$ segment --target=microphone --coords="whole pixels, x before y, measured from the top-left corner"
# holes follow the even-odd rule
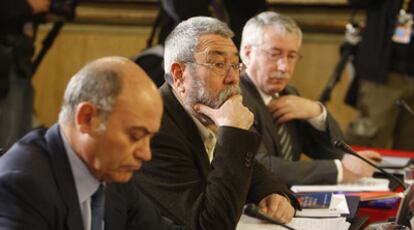
[[[385,170],[366,159],[355,152],[353,151],[351,147],[342,141],[341,140],[337,140],[335,141],[334,142],[334,146],[339,149],[356,157],[360,159],[370,165],[384,174],[389,179],[397,183],[405,190],[406,188],[405,184],[398,178],[390,173],[386,172]]]
[[[287,229],[291,230],[295,230],[295,229],[279,222],[265,214],[260,210],[258,206],[252,203],[248,204],[247,204],[244,210],[244,214],[248,215],[248,216],[256,218],[267,221],[270,223],[281,226]]]
[[[395,103],[396,105],[410,114],[410,115],[414,116],[414,112],[412,108],[404,101],[406,100],[396,100]]]

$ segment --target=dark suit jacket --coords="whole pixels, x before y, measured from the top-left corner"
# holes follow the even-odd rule
[[[31,132],[11,148],[5,155],[0,158],[0,229],[27,230],[27,229],[42,230],[48,229],[52,230],[84,230],[76,188],[68,159],[59,132],[59,126],[55,125],[49,130],[42,129]],[[172,229],[172,225],[161,217],[149,200],[130,183],[124,184],[118,184],[112,183],[107,186],[106,192],[105,225],[105,230],[134,229]]]
[[[299,120],[293,120],[286,123],[286,126],[290,135],[292,144],[292,161],[286,160],[281,157],[280,150],[278,144],[277,129],[272,117],[255,86],[247,75],[241,77],[241,85],[244,103],[254,114],[255,118],[254,126],[263,137],[263,143],[256,157],[263,165],[289,184],[334,184],[337,180],[337,171],[334,161],[326,159],[341,159],[343,155],[333,147],[332,141],[338,139],[342,139],[342,134],[338,125],[329,113],[327,117],[328,129],[326,132],[319,131],[312,127],[308,122]],[[281,95],[291,94],[298,95],[296,89],[288,85]],[[298,161],[302,152],[313,158],[319,160],[307,161]]]
[[[174,95],[170,86],[165,83],[161,88],[161,92],[164,102],[164,112],[160,132],[153,137],[151,144],[153,157],[151,161],[145,162],[141,171],[136,174],[137,185],[162,208],[164,214],[179,222],[189,226],[193,229],[235,229],[242,212],[243,204],[251,202],[257,203],[264,197],[272,193],[279,193],[290,194],[286,186],[278,181],[261,165],[254,160],[255,155],[261,139],[256,133],[231,127],[219,127],[217,133],[217,142],[214,152],[214,159],[210,165],[206,151],[198,130],[193,120]],[[294,201],[296,201],[293,197],[289,197]]]

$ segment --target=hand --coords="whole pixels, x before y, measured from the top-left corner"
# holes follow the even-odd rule
[[[346,182],[354,181],[362,177],[370,177],[374,174],[375,168],[364,162],[360,159],[354,156],[349,154],[345,154],[341,162],[343,166],[343,181]],[[374,163],[377,163],[381,161],[381,155],[378,153],[374,151],[361,151],[356,153],[360,154],[359,155]]]
[[[218,126],[227,126],[234,127],[247,130],[253,125],[254,116],[247,107],[244,106],[242,102],[242,95],[234,95],[221,105],[221,107],[217,109],[213,109],[203,104],[196,104],[193,109],[197,112],[205,115],[212,119],[214,123]]]
[[[278,221],[284,224],[285,224],[291,221],[294,215],[295,211],[294,207],[291,205],[289,200],[285,197],[281,195],[277,194],[271,194],[266,197],[260,201],[259,206],[262,212],[268,215]]]
[[[273,100],[269,103],[268,108],[272,115],[273,119],[277,120],[278,123],[283,123],[295,119],[309,119],[317,116],[321,114],[323,110],[321,106],[318,102],[314,101],[301,97],[293,95],[287,95]]]
[[[51,0],[27,0],[27,1],[32,8],[34,14],[45,12],[49,11],[49,8]]]

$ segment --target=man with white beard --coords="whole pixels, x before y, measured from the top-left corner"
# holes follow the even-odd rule
[[[287,223],[292,219],[297,202],[285,185],[278,180],[260,164],[253,160],[260,143],[260,135],[250,130],[254,120],[253,115],[243,104],[239,86],[240,74],[244,66],[239,62],[238,51],[231,38],[233,33],[226,24],[216,19],[207,17],[194,17],[180,23],[169,35],[165,44],[164,63],[166,83],[160,89],[164,104],[164,112],[160,130],[152,139],[151,144],[153,159],[142,166],[142,171],[136,174],[136,184],[159,206],[162,213],[172,219],[193,229],[217,229],[230,230],[235,229],[245,203],[256,203],[262,211],[283,223]]]
[[[365,176],[371,176],[374,171],[372,167],[355,157],[338,151],[331,143],[335,140],[342,139],[342,133],[337,123],[321,103],[301,97],[293,86],[287,84],[294,72],[295,66],[301,57],[299,51],[302,40],[302,32],[295,22],[289,17],[273,12],[263,12],[249,20],[244,27],[240,51],[242,59],[247,68],[241,79],[242,92],[245,104],[253,113],[255,118],[254,127],[262,135],[263,143],[256,156],[257,160],[288,184],[333,184],[344,181],[352,181]],[[381,158],[378,153],[370,151],[362,151],[358,153],[369,159],[377,161]],[[316,160],[308,161],[298,161],[302,152]]]

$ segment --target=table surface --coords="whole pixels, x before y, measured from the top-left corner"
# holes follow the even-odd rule
[[[389,220],[391,218],[396,216],[398,209],[398,207],[392,208],[393,209],[382,208],[360,207],[357,216],[362,217],[368,217],[367,223],[365,225],[376,222],[385,221]],[[395,150],[375,148],[371,148],[359,146],[352,146],[353,150],[357,151],[364,150],[373,150],[378,152],[382,155],[384,156],[403,157],[407,157],[414,158],[414,152]],[[402,191],[402,188],[398,188],[397,191]]]

